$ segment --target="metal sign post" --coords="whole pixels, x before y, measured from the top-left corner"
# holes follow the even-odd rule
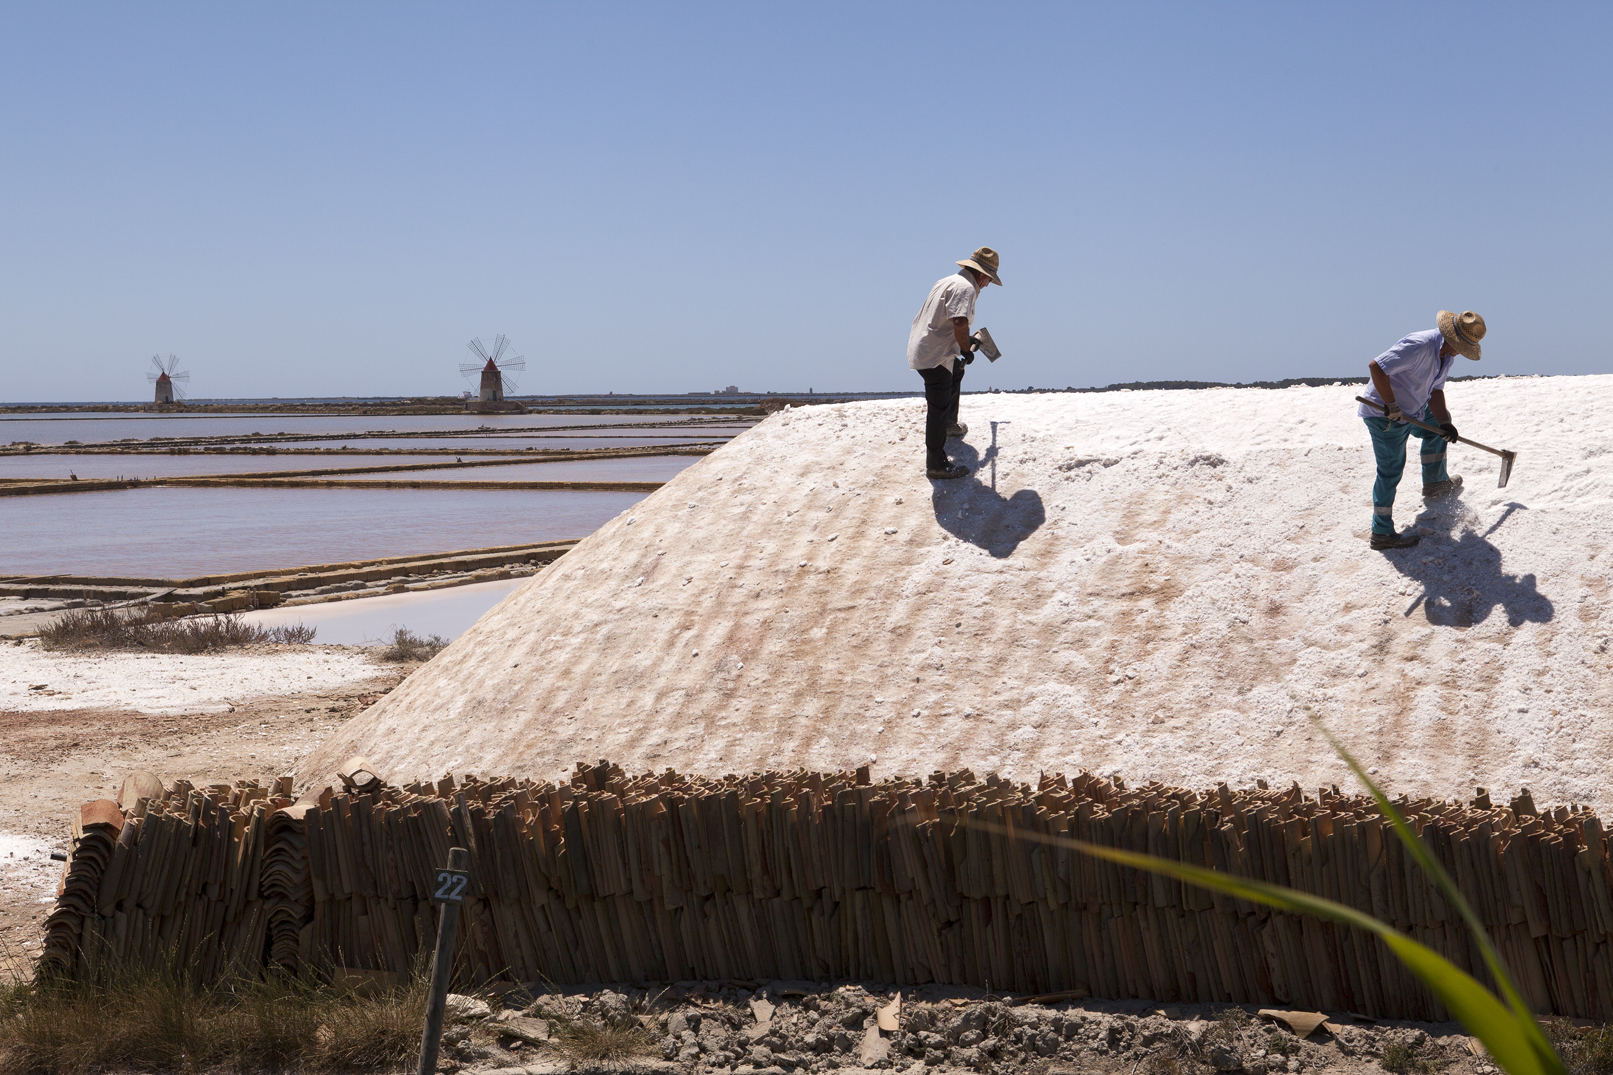
[[[460,906],[469,884],[469,853],[465,848],[453,847],[450,851],[448,868],[437,871],[433,884],[432,901],[442,906],[433,960],[429,994],[417,1075],[435,1075],[444,1020],[446,998],[452,968],[455,937]]]

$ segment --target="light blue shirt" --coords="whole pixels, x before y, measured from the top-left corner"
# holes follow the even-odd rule
[[[1441,358],[1444,341],[1442,333],[1436,328],[1408,335],[1374,360],[1390,381],[1398,405],[1404,414],[1415,417],[1427,406],[1432,392],[1443,389],[1455,357]],[[1383,417],[1383,411],[1363,404],[1358,407],[1358,415],[1365,417]],[[1378,403],[1384,402],[1374,385],[1368,384],[1364,397]]]

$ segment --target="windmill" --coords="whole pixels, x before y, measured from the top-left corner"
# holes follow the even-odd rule
[[[156,371],[147,373],[145,378],[155,386],[154,403],[159,404],[170,404],[185,398],[186,394],[181,386],[189,380],[190,372],[177,372],[178,362],[177,356],[170,354],[165,362],[160,355],[154,355],[151,361]]]
[[[468,349],[476,360],[460,364],[460,373],[467,378],[480,375],[479,403],[497,403],[505,401],[506,388],[513,389],[518,386],[508,371],[525,369],[524,357],[504,358],[510,346],[507,336],[501,334],[496,337],[491,351],[477,338],[469,342]]]

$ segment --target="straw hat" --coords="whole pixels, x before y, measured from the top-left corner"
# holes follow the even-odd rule
[[[999,255],[994,249],[987,247],[979,247],[969,259],[956,262],[958,265],[974,269],[989,277],[993,283],[1002,286],[997,270],[999,262]]]
[[[1466,311],[1458,315],[1441,309],[1437,315],[1437,322],[1440,332],[1455,351],[1470,360],[1478,361],[1481,357],[1480,342],[1486,333],[1486,326],[1482,316],[1472,311]]]

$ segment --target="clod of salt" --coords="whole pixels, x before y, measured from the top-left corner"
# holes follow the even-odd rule
[[[807,565],[807,561],[801,561],[799,564],[800,567],[806,567]]]
[[[739,662],[738,667],[739,669],[743,669],[744,665],[744,663],[743,662]]]
[[[903,501],[902,497],[898,496],[893,498],[893,502],[896,504],[901,504]]]
[[[696,649],[692,651],[692,655],[694,656],[698,656],[700,651]]]
[[[831,534],[825,541],[832,542],[837,539],[838,535],[837,533],[835,534]]]
[[[644,583],[645,579],[644,577],[640,577],[634,582],[635,587],[640,586]]]
[[[893,535],[897,533],[897,528],[889,527],[884,530],[885,534],[889,535]]]
[[[719,567],[725,567],[729,565],[729,561],[724,561],[719,564]]]

